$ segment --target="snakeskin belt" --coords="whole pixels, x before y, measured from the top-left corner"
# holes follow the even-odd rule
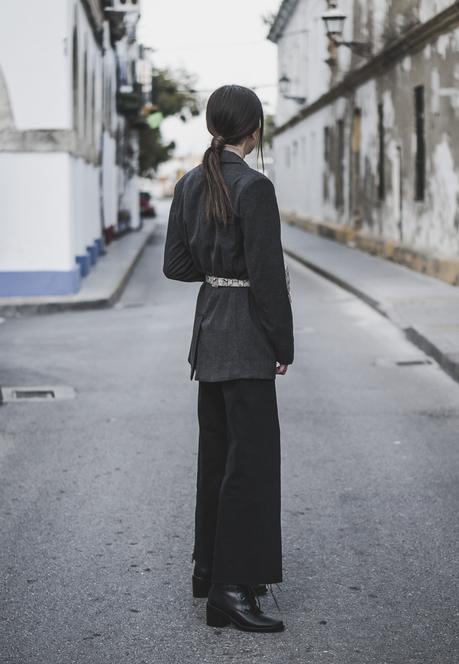
[[[227,286],[234,287],[249,287],[250,283],[248,279],[227,278],[209,275],[205,275],[205,281],[213,287]]]

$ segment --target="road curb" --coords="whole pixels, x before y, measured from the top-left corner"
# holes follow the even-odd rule
[[[457,382],[459,382],[459,356],[457,361],[440,349],[419,331],[412,327],[408,327],[403,329],[406,336],[409,340],[421,350],[434,359],[447,374]]]
[[[145,249],[148,244],[154,236],[154,229],[146,234],[143,242],[139,246],[127,264],[125,269],[112,288],[104,296],[93,299],[89,297],[85,300],[64,300],[48,301],[13,304],[0,305],[0,315],[7,317],[13,317],[16,315],[29,315],[53,313],[72,310],[77,311],[96,309],[109,308],[113,306],[120,297]]]
[[[433,256],[404,246],[392,240],[371,237],[361,233],[353,227],[345,224],[338,224],[310,218],[287,212],[281,211],[281,217],[284,223],[296,227],[320,237],[329,239],[339,243],[359,250],[370,255],[393,261],[395,264],[402,265],[422,274],[433,277],[451,285],[459,285],[459,259],[445,259],[437,255]]]
[[[328,270],[290,249],[284,246],[283,249],[286,255],[296,260],[312,271],[334,283],[343,289],[353,294],[371,307],[380,314],[389,320],[402,330],[408,340],[421,350],[434,359],[445,372],[458,383],[459,381],[459,356],[456,360],[443,351],[417,329],[411,326],[404,327],[396,318],[389,313],[389,308],[385,306],[367,294]]]

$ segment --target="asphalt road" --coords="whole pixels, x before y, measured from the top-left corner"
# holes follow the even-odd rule
[[[61,313],[8,320],[0,325],[1,385],[71,385],[77,392],[73,401],[11,403],[0,407],[1,577],[0,662],[11,664],[224,664],[228,663],[311,664],[456,664],[459,660],[458,627],[459,387],[434,364],[397,365],[397,361],[426,360],[389,322],[344,291],[290,261],[297,355],[286,376],[277,379],[282,436],[284,582],[277,595],[287,627],[283,634],[257,635],[205,626],[205,600],[192,600],[190,589],[197,433],[196,412],[197,381],[190,382],[187,356],[197,285],[166,281],[161,270],[164,229],[160,228],[153,243],[147,248],[118,306],[109,310]],[[270,597],[262,603],[267,611],[277,611]]]

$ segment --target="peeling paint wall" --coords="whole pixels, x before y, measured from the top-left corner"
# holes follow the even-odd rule
[[[283,210],[321,221],[350,225],[369,237],[386,240],[426,253],[452,259],[459,256],[459,28],[452,27],[450,31],[435,38],[420,51],[408,55],[383,73],[376,69],[373,78],[275,137],[276,183],[280,206]],[[451,0],[353,0],[353,40],[372,41],[374,52],[381,50],[408,29],[430,19],[452,4]],[[416,132],[415,87],[423,86],[424,111],[425,187],[423,200],[417,200],[416,177]],[[333,84],[343,78],[350,69],[362,65],[362,58],[352,54],[347,70],[343,63],[342,52],[349,49],[339,48],[339,65],[332,78]],[[383,158],[381,162],[381,135],[383,140]],[[293,148],[296,143],[304,148]]]

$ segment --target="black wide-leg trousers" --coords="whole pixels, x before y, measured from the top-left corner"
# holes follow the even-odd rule
[[[212,570],[212,581],[218,583],[249,585],[277,583],[282,582],[282,561],[280,503],[280,434],[275,384],[275,379],[238,379],[218,382],[199,381],[198,399],[199,438],[195,524],[195,540],[193,557],[199,564]]]

